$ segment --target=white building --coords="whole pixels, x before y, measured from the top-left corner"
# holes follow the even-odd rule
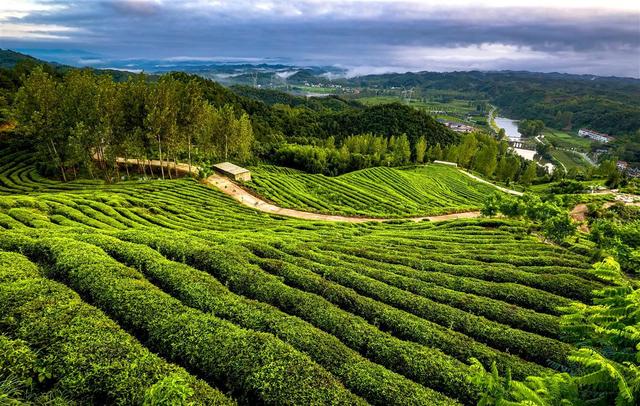
[[[578,134],[580,137],[587,138],[600,142],[605,143],[607,143],[614,140],[614,138],[606,134],[602,133],[592,130],[584,128],[583,128],[578,131]]]
[[[465,133],[469,133],[475,131],[475,128],[471,126],[461,123],[438,119],[440,120],[437,120],[446,126],[450,129],[456,132]]]

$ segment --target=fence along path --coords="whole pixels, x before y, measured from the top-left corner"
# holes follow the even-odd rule
[[[345,216],[316,213],[280,207],[268,202],[246,190],[230,179],[218,174],[213,174],[202,181],[206,184],[215,187],[227,195],[244,205],[266,213],[315,221],[336,221],[356,223],[407,220],[416,222],[423,221],[443,221],[447,220],[475,218],[480,216],[480,211],[471,211],[432,216],[399,218],[378,218]],[[152,160],[145,163],[154,167],[162,167],[185,174],[189,174],[189,165],[184,163],[175,164],[167,161]],[[497,190],[516,195],[523,195],[520,192],[498,186],[461,169],[460,172],[480,182],[494,186]],[[136,159],[117,158],[118,164],[137,165],[141,163]],[[199,174],[199,168],[191,165],[191,173],[195,175]]]

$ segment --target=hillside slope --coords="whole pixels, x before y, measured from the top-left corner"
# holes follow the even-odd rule
[[[12,360],[29,350],[39,369],[23,371],[34,383],[43,369],[49,373],[44,382],[24,387],[39,397],[52,390],[62,399],[81,402],[94,398],[106,403],[137,404],[147,395],[176,384],[194,404],[318,404],[437,405],[476,404],[480,390],[468,381],[470,357],[475,357],[488,368],[494,360],[503,373],[508,367],[516,379],[547,372],[550,366],[562,367],[572,347],[560,339],[558,307],[577,301],[587,302],[600,284],[592,280],[587,257],[543,242],[526,234],[526,224],[509,220],[470,220],[438,223],[356,224],[303,221],[268,215],[239,204],[218,191],[190,180],[123,182],[109,186],[84,181],[62,183],[39,177],[24,152],[1,152],[0,241],[0,309],[4,317],[0,329],[0,342]],[[353,182],[364,182],[366,171],[354,174]]]
[[[464,175],[457,169],[441,165],[432,165],[403,169],[382,167],[370,168],[335,177],[306,173],[290,169],[271,166],[252,167],[252,181],[246,185],[261,195],[283,207],[332,214],[355,215],[378,217],[409,217],[434,215],[475,210],[479,209],[486,196],[497,191],[492,186],[478,182]]]

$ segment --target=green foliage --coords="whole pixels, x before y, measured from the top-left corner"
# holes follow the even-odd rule
[[[145,391],[143,406],[154,406],[169,405],[184,406],[194,404],[187,401],[193,395],[194,391],[182,377],[178,375],[171,375],[162,379]]]
[[[178,374],[194,391],[191,401],[219,404],[231,404],[230,400],[220,393],[187,373],[184,369],[168,363],[148,350],[99,310],[83,302],[75,292],[63,285],[43,277],[36,266],[21,255],[0,252],[0,311],[3,316],[0,322],[3,330],[17,341],[1,340],[3,349],[0,370],[2,379],[12,375],[28,388],[52,386],[67,398],[84,402],[92,400],[117,403],[141,403],[143,392],[158,380],[172,374]],[[15,248],[19,246],[33,256],[47,258],[29,238],[17,235],[12,237],[4,236],[0,241],[0,248]]]
[[[501,405],[517,404],[548,405],[564,405],[615,404],[620,406],[635,405],[640,394],[640,325],[640,291],[621,271],[617,262],[610,257],[593,266],[592,274],[612,284],[595,292],[594,305],[578,303],[564,309],[567,314],[562,317],[563,328],[568,338],[580,347],[567,357],[575,366],[570,375],[565,373],[542,377],[529,377],[523,382],[512,381],[509,375],[504,379],[500,378],[494,365],[491,374],[487,373],[479,362],[474,361],[471,381],[483,388],[483,397],[479,403]]]
[[[360,394],[372,403],[391,404],[403,404],[408,401],[419,403],[446,403],[442,396],[421,386],[366,359],[332,335],[298,318],[281,311],[274,307],[260,305],[258,302],[233,293],[224,285],[206,273],[181,263],[170,261],[153,249],[143,245],[126,242],[115,238],[101,235],[87,235],[78,238],[84,241],[98,245],[111,255],[143,272],[149,278],[190,306],[219,315],[249,329],[271,333],[300,350],[310,355],[317,362],[343,381],[346,387],[356,394]]]
[[[537,166],[536,162],[531,161],[533,162],[528,163],[525,170],[522,175],[520,181],[524,186],[529,186],[532,182],[536,175],[536,166]]]
[[[541,134],[545,126],[543,121],[539,120],[529,120],[525,119],[518,122],[518,132],[525,137],[532,138],[537,136]]]
[[[590,228],[589,239],[595,243],[598,248],[607,254],[615,257],[625,272],[636,273],[640,266],[640,218],[637,212],[631,208],[623,209],[615,205],[607,210],[590,210],[591,215],[589,219],[589,226]]]
[[[32,258],[28,277],[12,268],[0,277],[1,331],[12,340],[23,340],[50,374],[32,392],[43,397],[53,387],[65,399],[103,399],[124,404],[150,402],[167,403],[168,397],[187,404],[222,403],[236,399],[240,403],[300,403],[441,404],[476,403],[481,395],[479,386],[467,381],[473,356],[488,370],[494,361],[500,375],[510,369],[514,380],[551,374],[550,366],[566,369],[572,346],[561,340],[558,306],[567,307],[574,299],[586,303],[606,285],[587,269],[587,256],[527,235],[529,223],[507,219],[474,219],[443,222],[339,223],[304,221],[268,215],[237,204],[226,196],[191,179],[168,181],[126,181],[108,185],[95,181],[79,180],[62,183],[41,177],[34,169],[32,155],[12,148],[0,154],[0,244],[3,249],[20,252]],[[452,187],[452,167],[432,165],[399,171],[416,174],[395,180],[399,188],[389,191],[388,205],[400,202],[405,190],[442,191],[419,204],[431,209],[451,198],[470,199],[470,186]],[[392,182],[375,174],[380,169],[394,174],[395,169],[379,168],[354,176],[350,184],[360,189],[369,180],[373,197],[380,197],[380,188]],[[301,174],[289,168],[272,168],[283,182]],[[553,205],[542,205],[536,216],[541,219],[554,214]],[[321,177],[313,177],[311,185],[327,181]],[[18,263],[14,253],[7,263]],[[174,364],[189,368],[191,375]]]
[[[485,216],[493,216],[499,213],[509,217],[524,218],[536,222],[540,229],[547,239],[557,243],[562,243],[570,236],[576,233],[576,227],[569,215],[566,209],[563,208],[560,201],[552,199],[546,201],[542,201],[539,196],[527,194],[521,197],[516,197],[494,194],[485,200],[484,206],[481,211]]]
[[[533,169],[533,174],[523,174],[522,168],[524,164],[524,160],[509,150],[508,145],[506,141],[497,139],[490,135],[479,132],[462,135],[462,142],[457,145],[450,146],[439,154],[439,151],[435,150],[430,153],[432,159],[444,159],[454,162],[463,167],[474,170],[489,178],[507,182],[519,180],[524,184],[531,181],[535,176],[535,166]]]
[[[512,380],[509,370],[504,378],[500,376],[495,364],[492,364],[490,373],[476,360],[472,358],[472,372],[469,377],[470,380],[483,388],[483,396],[477,405],[488,406],[567,406],[580,404],[578,400],[578,385],[574,382],[569,374],[564,373],[541,377],[533,376],[529,377],[523,382]]]
[[[441,73],[431,72],[372,75],[353,79],[349,82],[361,88],[375,86],[379,89],[400,88],[413,88],[425,94],[431,94],[435,92],[460,94],[462,99],[489,100],[507,116],[517,119],[533,119],[542,120],[548,127],[563,128],[569,125],[574,129],[586,127],[614,135],[626,134],[633,136],[640,126],[640,112],[636,102],[640,93],[640,87],[636,79],[624,78],[598,78],[594,81],[592,76],[584,75],[550,74],[527,72],[451,72]]]
[[[477,209],[487,194],[495,190],[492,186],[475,181],[455,168],[438,164],[421,167],[399,169],[379,167],[361,170],[335,177],[308,174],[288,169],[263,165],[252,168],[252,182],[247,185],[261,195],[282,206],[315,212],[382,217],[402,217],[451,213]],[[316,158],[321,157],[319,148],[309,148],[307,152],[316,154]]]
[[[542,230],[546,238],[557,243],[561,243],[570,236],[576,234],[576,226],[566,212],[549,218],[542,223]]]

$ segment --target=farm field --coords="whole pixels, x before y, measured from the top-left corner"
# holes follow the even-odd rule
[[[575,153],[564,150],[556,150],[551,151],[551,156],[555,159],[562,163],[567,170],[574,168],[582,168],[591,166],[592,165],[588,162],[581,156]]]
[[[252,168],[252,182],[245,184],[261,195],[283,207],[322,213],[391,218],[396,217],[425,216],[476,210],[480,207],[487,195],[496,191],[492,186],[478,182],[461,173],[458,169],[443,165],[431,164],[429,165],[400,169],[396,168],[378,167],[361,170],[335,177],[307,173],[291,169],[266,165]]]
[[[591,291],[601,287],[589,271],[589,258],[584,254],[544,243],[526,233],[527,224],[511,220],[481,219],[444,222],[343,223],[313,222],[275,217],[241,206],[220,192],[190,180],[126,182],[108,186],[85,182],[62,184],[36,176],[27,155],[0,151],[0,344],[10,359],[20,359],[21,374],[47,373],[34,387],[32,396],[51,397],[64,401],[141,404],[146,395],[176,387],[193,404],[318,404],[437,405],[476,404],[481,392],[468,379],[470,358],[476,358],[488,368],[494,360],[502,373],[509,367],[516,380],[562,368],[572,347],[561,340],[558,307],[591,299]],[[296,174],[278,173],[279,180]]]
[[[546,140],[550,142],[557,147],[564,148],[572,148],[584,151],[588,151],[592,142],[591,140],[584,138],[558,130],[547,128],[544,129],[543,134]]]

